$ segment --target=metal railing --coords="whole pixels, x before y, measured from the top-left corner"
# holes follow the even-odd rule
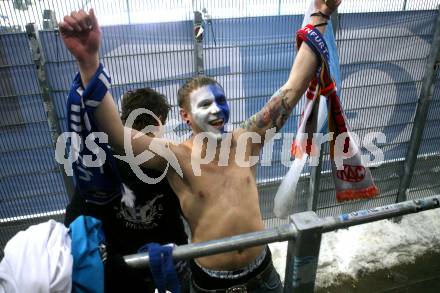
[[[222,253],[275,242],[288,241],[288,248],[286,260],[286,268],[284,282],[284,293],[298,292],[305,293],[314,291],[317,268],[322,234],[340,229],[358,225],[438,208],[440,207],[440,195],[415,200],[407,201],[366,210],[362,210],[341,215],[321,218],[313,211],[304,212],[291,215],[288,224],[281,225],[275,228],[209,241],[178,246],[173,251],[172,256],[175,261],[191,259],[206,256]],[[135,268],[144,268],[149,266],[149,259],[148,252],[124,256],[124,259],[128,266]]]

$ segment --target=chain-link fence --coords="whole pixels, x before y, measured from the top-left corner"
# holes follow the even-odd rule
[[[100,54],[113,79],[112,93],[116,99],[127,90],[148,85],[165,94],[173,106],[168,125],[168,135],[175,139],[182,139],[190,134],[188,128],[179,121],[176,93],[185,80],[201,71],[217,79],[224,87],[231,106],[230,128],[236,127],[245,119],[261,108],[268,99],[286,80],[295,54],[294,36],[301,23],[308,1],[265,0],[231,1],[185,1],[181,0],[143,1],[0,1],[0,162],[0,247],[18,230],[51,217],[61,218],[69,198],[69,179],[54,159],[56,135],[67,130],[65,105],[70,83],[77,69],[74,61],[63,45],[56,28],[63,15],[75,9],[94,7],[103,28],[103,44]],[[346,1],[340,7],[337,18],[336,37],[340,58],[342,78],[342,100],[351,126],[361,139],[369,132],[384,132],[387,142],[377,144],[384,152],[384,163],[371,171],[382,193],[375,199],[341,204],[336,202],[327,149],[323,155],[322,174],[315,208],[319,215],[329,215],[396,202],[410,144],[417,104],[420,97],[438,12],[438,1]],[[417,198],[440,193],[440,185],[436,182],[440,169],[440,137],[437,133],[440,112],[439,72],[435,71],[435,87],[411,183],[406,193],[408,198]],[[261,209],[269,227],[282,222],[274,218],[272,211],[274,195],[280,181],[289,168],[284,163],[297,127],[303,102],[300,102],[283,131],[283,137],[274,142],[273,152],[263,154],[260,162],[271,161],[258,167]],[[306,168],[298,186],[298,200],[292,208],[294,212],[306,210],[312,168]],[[199,17],[204,28],[204,38],[201,44],[194,43],[194,17]],[[32,33],[31,27],[27,23],[35,23],[36,33]]]

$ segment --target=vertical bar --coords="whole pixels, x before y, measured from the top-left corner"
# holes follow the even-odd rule
[[[130,0],[126,0],[127,12],[128,24],[131,24],[131,20],[130,11],[131,7],[130,9]]]
[[[44,108],[47,114],[48,123],[52,141],[55,148],[58,137],[61,133],[61,129],[59,123],[59,119],[57,115],[52,97],[50,94],[50,90],[45,70],[45,61],[42,48],[37,29],[34,23],[28,23],[26,26],[26,30],[34,62],[36,66],[38,80],[42,93]],[[58,165],[63,178],[66,190],[70,199],[73,195],[74,191],[73,182],[64,171],[61,165]]]
[[[322,166],[322,158],[324,150],[324,143],[318,146],[320,148],[318,156],[318,164],[311,167],[311,171],[309,185],[309,196],[307,202],[307,210],[312,211],[316,211],[317,207],[317,203],[320,189],[320,182]],[[312,113],[314,121],[313,122],[314,125],[317,125],[320,100],[320,97],[318,97],[315,102],[313,106]],[[310,156],[310,162],[312,159]]]
[[[333,13],[331,17],[331,21],[333,30],[333,34],[334,34],[336,40],[336,36],[337,30],[339,26],[339,18],[338,9],[336,9]]]
[[[403,5],[403,6],[402,10],[405,11],[406,9],[407,4],[407,0],[404,0]]]
[[[286,262],[285,282],[284,287],[284,293],[313,293],[314,290],[321,240],[323,224],[322,220],[313,211],[306,211],[308,212],[299,213],[292,215],[290,218],[291,223],[295,226],[298,232],[297,239],[294,241],[289,241]]]
[[[284,280],[284,293],[287,293],[292,292],[293,282],[293,268],[295,249],[295,244],[296,240],[289,240],[288,243],[286,259],[285,275]]]
[[[199,11],[194,11],[194,22],[193,26],[194,40],[194,69],[197,75],[203,74],[204,70],[203,55],[203,42],[202,44],[204,33],[204,29],[202,25],[203,20],[202,17],[202,13]]]
[[[434,87],[434,81],[436,66],[438,60],[440,48],[440,6],[438,7],[439,11],[436,22],[433,40],[425,71],[420,96],[418,101],[414,123],[411,134],[410,143],[404,165],[403,175],[401,178],[396,202],[406,201],[407,197],[406,192],[409,187],[410,186],[418,153],[423,135],[423,133],[427,118],[430,104],[431,104]]]
[[[320,183],[322,167],[322,159],[324,152],[324,145],[320,145],[320,151],[318,161],[318,165],[311,168],[310,180],[309,185],[309,195],[307,205],[307,210],[316,211],[317,207],[317,203],[320,189]],[[339,22],[339,16],[337,10],[332,14],[331,20],[332,22],[333,33],[336,37],[336,34]],[[313,123],[317,125],[319,105],[319,100],[317,100],[314,105],[313,112],[317,111],[316,112],[315,119],[316,119]]]

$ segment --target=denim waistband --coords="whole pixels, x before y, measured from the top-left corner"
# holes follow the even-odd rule
[[[201,266],[195,261],[195,262],[200,269],[205,273],[211,277],[219,279],[235,279],[240,278],[247,275],[252,272],[260,266],[264,260],[266,256],[268,247],[267,249],[267,246],[262,252],[256,259],[246,266],[232,271],[220,270],[215,270],[204,268]]]

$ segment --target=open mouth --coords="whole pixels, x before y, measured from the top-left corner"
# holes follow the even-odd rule
[[[224,124],[224,120],[222,119],[214,119],[216,120],[212,120],[209,122],[209,126],[210,125],[217,128],[222,127]]]

